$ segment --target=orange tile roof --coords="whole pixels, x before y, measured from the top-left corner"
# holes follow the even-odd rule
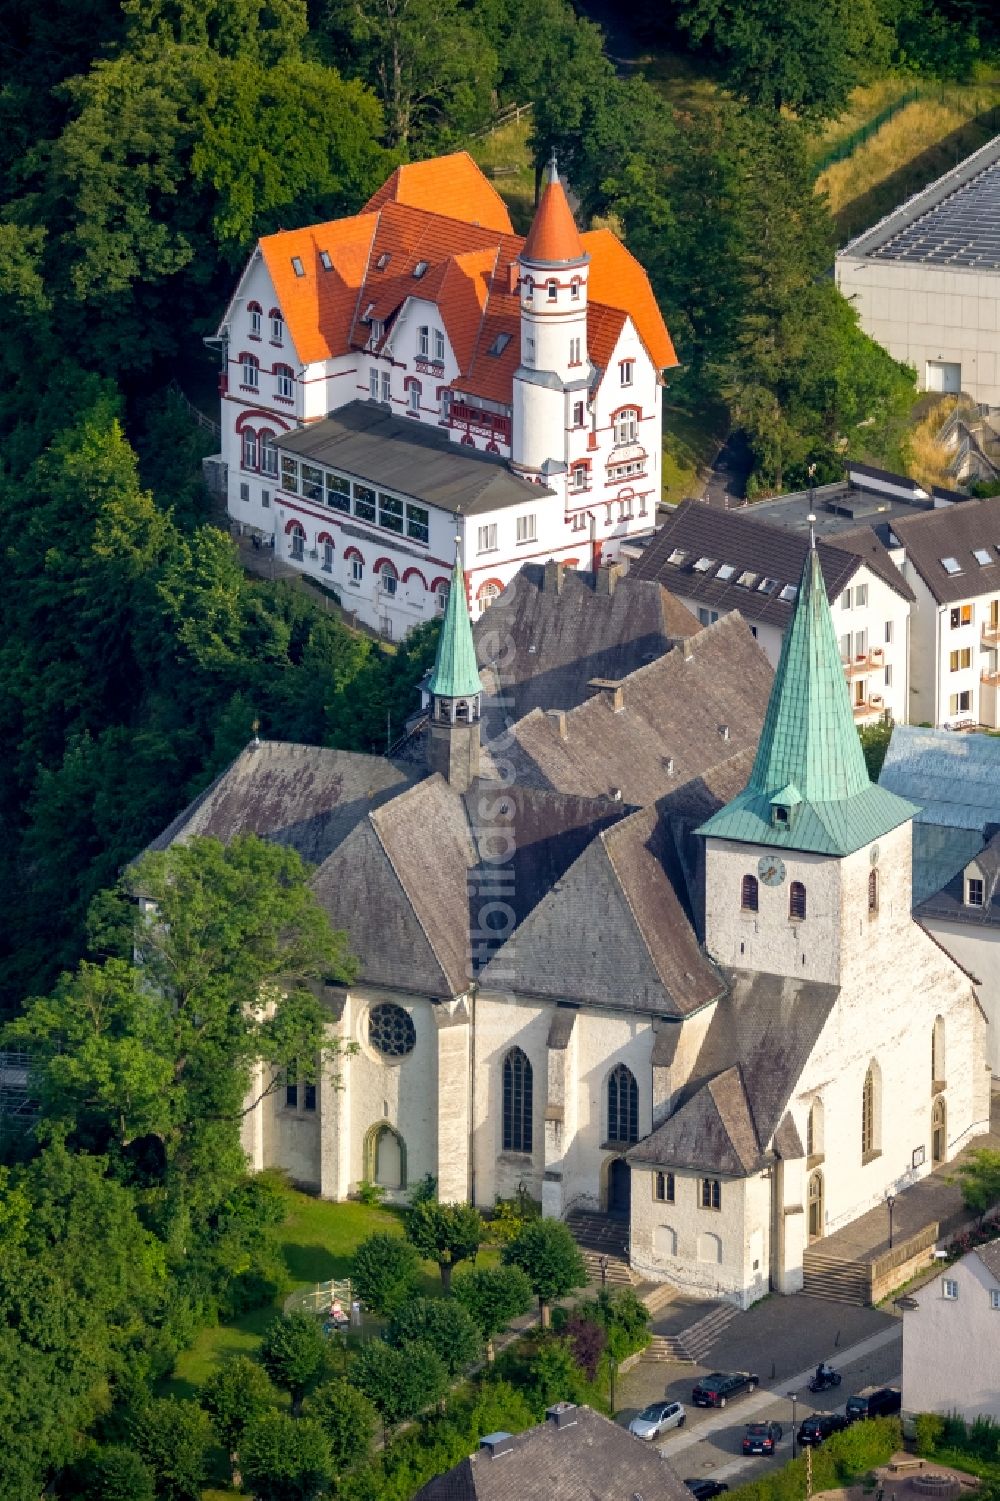
[[[588,287],[588,304],[600,303],[629,314],[654,365],[660,370],[673,367],[679,363],[671,339],[644,269],[631,253],[610,230],[602,228],[584,233],[582,237],[583,244],[591,259]]]
[[[470,224],[477,224],[504,234],[513,234],[513,228],[507,208],[502,198],[467,152],[461,151],[449,155],[400,166],[365,206],[366,211],[377,209],[387,202],[393,201]]]
[[[532,262],[559,263],[583,260],[584,248],[562,184],[553,169],[552,175],[543,193],[524,245],[524,257]]]
[[[454,386],[482,398],[510,404],[513,378],[520,359],[520,316],[515,263],[526,242],[506,228],[447,216],[448,197],[442,210],[402,201],[407,194],[429,191],[441,170],[455,171],[460,185],[468,186],[471,173],[491,195],[495,192],[464,152],[452,156],[399,169],[361,215],[264,237],[259,246],[282,307],[290,337],[303,364],[334,357],[367,343],[369,328],[361,320],[369,305],[389,337],[393,320],[409,296],[424,298],[437,304],[460,370]],[[588,343],[594,365],[606,369],[628,314],[658,370],[678,364],[673,346],[643,268],[609,230],[596,230],[577,236],[581,254],[589,253]],[[489,353],[499,333],[511,336],[498,356]],[[300,258],[304,275],[296,276],[291,258]],[[331,263],[327,270],[320,256],[325,252]],[[561,185],[555,186],[569,214]]]

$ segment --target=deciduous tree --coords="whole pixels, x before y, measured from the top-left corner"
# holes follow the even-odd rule
[[[308,1501],[325,1492],[333,1471],[328,1445],[322,1429],[316,1421],[308,1418],[294,1419],[282,1412],[269,1412],[254,1419],[244,1433],[240,1458],[244,1484],[258,1501]]]
[[[375,1432],[377,1415],[374,1406],[363,1393],[345,1379],[332,1379],[323,1383],[304,1401],[304,1413],[320,1426],[326,1438],[334,1471],[338,1475],[366,1456]]]
[[[364,1304],[374,1313],[385,1316],[393,1314],[412,1294],[419,1272],[418,1254],[410,1242],[384,1232],[377,1232],[361,1242],[354,1254],[351,1272],[352,1287]]]
[[[517,1265],[502,1265],[491,1268],[474,1268],[458,1276],[453,1283],[453,1295],[467,1309],[487,1343],[487,1358],[493,1360],[493,1341],[513,1320],[526,1312],[530,1304],[532,1293],[532,1285],[526,1273]]]
[[[255,1361],[243,1356],[236,1356],[225,1361],[207,1380],[201,1390],[201,1403],[211,1417],[216,1435],[229,1456],[234,1473],[237,1469],[237,1457],[243,1435],[248,1426],[275,1404],[276,1394],[264,1369]]]
[[[293,1414],[298,1414],[305,1393],[311,1384],[317,1380],[323,1368],[326,1351],[324,1337],[318,1321],[314,1316],[298,1311],[273,1320],[265,1333],[260,1352],[262,1362],[271,1380],[291,1393]]]
[[[481,1335],[469,1312],[457,1300],[445,1298],[416,1298],[404,1303],[396,1312],[388,1327],[387,1338],[389,1343],[401,1349],[415,1342],[426,1343],[439,1357],[452,1378],[476,1360],[482,1351]]]
[[[379,1340],[372,1340],[359,1351],[352,1365],[352,1381],[371,1401],[388,1427],[416,1415],[440,1397],[447,1387],[448,1377],[444,1364],[430,1347],[419,1342],[407,1344],[404,1349],[397,1349]]]
[[[547,1325],[551,1301],[563,1297],[586,1283],[586,1268],[582,1257],[567,1226],[559,1220],[543,1219],[526,1225],[517,1238],[504,1248],[503,1258],[506,1263],[518,1266],[524,1271],[538,1300],[542,1324]]]
[[[434,1200],[427,1200],[410,1208],[406,1216],[406,1235],[422,1257],[438,1262],[444,1293],[450,1291],[452,1270],[463,1261],[474,1259],[484,1235],[483,1219],[472,1205],[465,1203],[442,1204]]]

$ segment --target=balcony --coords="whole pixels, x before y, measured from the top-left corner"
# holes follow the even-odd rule
[[[853,701],[852,706],[853,717],[856,724],[879,718],[886,712],[886,703],[883,695],[879,693],[868,693],[863,702]]]
[[[883,669],[885,664],[884,648],[876,647],[866,652],[859,653],[849,659],[842,661],[846,677],[850,680]]]
[[[994,624],[991,622],[984,623],[981,629],[981,646],[985,649],[997,649],[1000,645],[1000,623]]]

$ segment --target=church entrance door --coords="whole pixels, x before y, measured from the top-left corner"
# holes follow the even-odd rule
[[[608,1214],[620,1218],[628,1218],[630,1214],[631,1188],[631,1171],[626,1161],[620,1157],[611,1161],[608,1177]]]

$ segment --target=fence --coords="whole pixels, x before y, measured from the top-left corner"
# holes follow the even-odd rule
[[[926,90],[916,85],[891,102],[870,119],[832,147],[814,164],[814,172],[817,177],[829,167],[853,154],[858,147],[866,142],[901,110],[926,94]]]
[[[510,105],[501,110],[488,126],[479,131],[473,133],[472,139],[481,139],[494,133],[510,123],[518,123],[522,117],[531,111],[534,104],[530,101],[522,105]]]
[[[176,380],[172,380],[168,386],[168,391],[179,399],[197,425],[212,433],[217,438],[221,438],[221,426],[195,406],[185,393]]]
[[[314,1286],[292,1292],[285,1300],[282,1311],[287,1315],[296,1312],[311,1313],[318,1317],[325,1314],[334,1302],[340,1303],[346,1314],[351,1315],[353,1298],[350,1279],[322,1281]]]

